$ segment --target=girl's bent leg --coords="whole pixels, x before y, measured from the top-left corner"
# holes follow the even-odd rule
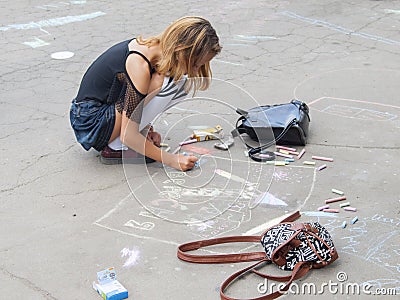
[[[113,141],[115,139],[120,136],[121,128],[121,126],[122,114],[117,111],[117,109],[115,109],[115,121],[113,131],[109,140],[109,143]]]

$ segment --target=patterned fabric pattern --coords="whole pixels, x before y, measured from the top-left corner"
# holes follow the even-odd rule
[[[142,101],[145,97],[137,92],[127,78],[127,75],[123,73],[118,73],[113,82],[110,92],[108,100],[111,103],[116,103],[115,106],[118,112],[121,113],[124,111],[126,112],[126,116],[137,123],[140,123],[143,107],[143,101]]]
[[[286,255],[286,264],[278,267],[284,270],[293,270],[295,266],[298,262],[311,262],[316,263],[329,262],[332,258],[330,249],[334,250],[334,245],[331,237],[327,230],[317,222],[312,223],[305,223],[316,229],[319,232],[315,233],[305,230],[297,231],[291,228],[294,223],[283,223],[275,226],[268,230],[261,239],[261,243],[265,250],[267,257],[273,260],[274,251],[281,245],[285,243],[297,232],[297,236],[293,238],[300,242],[300,246],[289,249]],[[316,235],[326,243],[324,243],[312,234]]]

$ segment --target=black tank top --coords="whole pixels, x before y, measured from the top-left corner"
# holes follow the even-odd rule
[[[130,81],[129,77],[126,70],[126,59],[131,54],[139,54],[149,65],[150,74],[155,73],[149,61],[142,53],[135,51],[129,51],[129,44],[133,39],[118,43],[107,50],[96,59],[90,66],[84,75],[81,82],[76,99],[77,102],[80,102],[90,100],[96,100],[105,103],[114,103],[119,99],[109,99],[110,92],[117,79],[117,75],[120,73],[124,73],[126,78]],[[139,94],[145,96],[136,89],[132,82],[130,82],[132,86]]]

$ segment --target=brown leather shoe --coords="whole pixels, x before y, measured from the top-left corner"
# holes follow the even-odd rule
[[[146,157],[135,151],[130,149],[126,150],[115,150],[111,149],[108,145],[100,152],[100,159],[103,164],[109,164],[107,165],[116,164],[128,163],[131,164],[136,164],[151,163],[156,161],[148,157]]]

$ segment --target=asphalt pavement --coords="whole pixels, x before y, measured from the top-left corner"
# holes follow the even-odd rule
[[[91,287],[98,271],[114,266],[119,280],[129,292],[129,299],[219,299],[219,285],[231,274],[249,264],[198,265],[180,261],[176,256],[177,245],[190,241],[233,235],[257,235],[289,213],[298,210],[302,212],[301,222],[318,221],[330,231],[340,258],[326,268],[311,271],[305,278],[298,280],[285,298],[308,299],[389,299],[400,292],[400,189],[399,185],[400,107],[399,101],[400,63],[400,3],[396,1],[137,1],[49,1],[0,1],[1,12],[1,109],[0,256],[0,299],[101,299]],[[260,105],[286,103],[295,98],[309,104],[311,121],[307,146],[295,146],[297,151],[305,150],[303,157],[285,166],[275,166],[252,161],[244,154],[246,148],[239,138],[228,151],[216,149],[212,140],[189,145],[181,151],[192,152],[200,158],[200,166],[183,174],[157,163],[146,165],[102,165],[97,151],[86,152],[76,141],[69,123],[69,107],[87,67],[103,51],[117,42],[134,37],[158,34],[172,21],[184,15],[200,15],[210,20],[220,37],[223,50],[212,62],[213,82],[208,91],[201,92],[165,112],[154,121],[155,128],[172,150],[194,130],[219,125],[227,137],[237,119],[236,108],[248,109]],[[229,288],[230,297],[245,298],[259,297],[278,288],[276,284],[250,274]],[[318,211],[328,198],[338,197],[331,189],[341,190],[356,212],[345,211],[338,202],[331,205],[339,214]],[[215,246],[199,254],[263,251],[260,244]],[[277,267],[270,265],[262,270],[277,275]],[[329,157],[334,161],[313,160],[312,156]]]

